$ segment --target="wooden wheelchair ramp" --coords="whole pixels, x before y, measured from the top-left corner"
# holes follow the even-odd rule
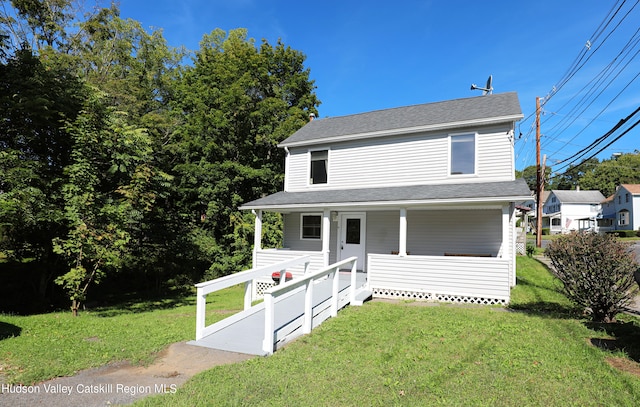
[[[222,350],[254,355],[268,355],[263,349],[263,343],[265,336],[265,306],[263,302],[212,325],[213,329],[220,323],[222,328],[198,340],[188,342],[189,344]],[[304,316],[305,295],[303,286],[283,296],[275,305],[274,319],[275,337],[275,349],[279,348],[288,342],[302,335],[302,328]],[[317,327],[331,315],[332,279],[327,279],[316,281],[314,287],[312,328]],[[338,310],[344,308],[350,301],[351,273],[340,272],[339,281]],[[357,287],[363,287],[367,276],[363,273],[357,273]],[[359,297],[367,296],[366,291],[360,290]]]

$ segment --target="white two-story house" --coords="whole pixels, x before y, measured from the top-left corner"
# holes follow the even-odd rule
[[[530,199],[530,192],[524,180],[514,178],[514,124],[523,117],[516,93],[503,93],[448,101],[403,107],[346,116],[312,120],[280,144],[286,153],[284,191],[244,204],[241,208],[256,213],[256,237],[254,248],[254,266],[262,266],[304,254],[312,256],[312,268],[318,268],[357,255],[357,269],[367,273],[367,286],[374,297],[419,299],[490,304],[509,302],[510,286],[515,285],[515,203]],[[263,211],[281,212],[284,222],[284,248],[265,249],[259,246]]]
[[[581,231],[588,230],[597,231],[598,227],[597,222],[601,208],[601,203],[605,198],[600,191],[590,190],[581,190],[555,190],[551,191],[543,205],[543,228],[549,228],[551,234],[567,233],[573,231]]]

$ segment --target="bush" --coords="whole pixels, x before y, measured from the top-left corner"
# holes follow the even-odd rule
[[[614,230],[616,231],[611,231],[605,232],[608,234],[620,237],[633,237],[637,236],[638,231],[630,230]]]
[[[528,257],[532,257],[535,254],[536,250],[536,246],[531,244],[527,244],[526,247],[526,253]]]
[[[542,228],[542,235],[550,235],[550,228]]]
[[[574,233],[563,236],[549,244],[546,251],[553,265],[552,272],[563,284],[563,293],[574,303],[585,308],[595,322],[614,322],[616,314],[625,309],[631,301],[637,289],[634,279],[634,274],[639,268],[629,243],[620,241],[615,235],[601,235],[593,232],[585,233]]]

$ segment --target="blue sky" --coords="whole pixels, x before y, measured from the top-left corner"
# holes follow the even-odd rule
[[[319,117],[339,116],[380,109],[452,99],[481,96],[482,92],[469,90],[472,83],[483,87],[489,75],[493,76],[494,93],[517,91],[526,120],[520,122],[521,137],[516,143],[516,168],[535,164],[535,134],[532,129],[536,96],[545,97],[560,82],[581,52],[585,53],[581,69],[545,103],[542,117],[543,153],[548,155],[548,166],[568,157],[588,145],[640,106],[640,78],[633,80],[640,72],[639,42],[629,49],[626,59],[616,56],[628,40],[634,38],[640,22],[640,7],[637,0],[624,0],[536,1],[463,1],[459,0],[407,1],[358,1],[348,0],[315,2],[247,0],[120,0],[121,17],[137,20],[147,29],[161,28],[169,44],[197,51],[202,35],[216,29],[247,28],[249,36],[259,41],[264,38],[274,45],[279,38],[287,45],[304,53],[320,100]],[[608,159],[615,152],[632,152],[640,147],[639,126],[597,156]],[[597,99],[581,101],[583,88],[599,93],[598,82],[591,82],[611,62],[622,72],[614,71],[603,83],[611,82]],[[591,38],[607,15],[621,5],[620,11],[598,38]],[[605,39],[617,24],[615,31]]]

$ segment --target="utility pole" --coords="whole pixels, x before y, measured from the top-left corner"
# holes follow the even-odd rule
[[[537,210],[536,217],[536,245],[539,249],[542,244],[542,193],[544,185],[544,179],[541,166],[540,157],[540,98],[536,96],[536,206]]]

